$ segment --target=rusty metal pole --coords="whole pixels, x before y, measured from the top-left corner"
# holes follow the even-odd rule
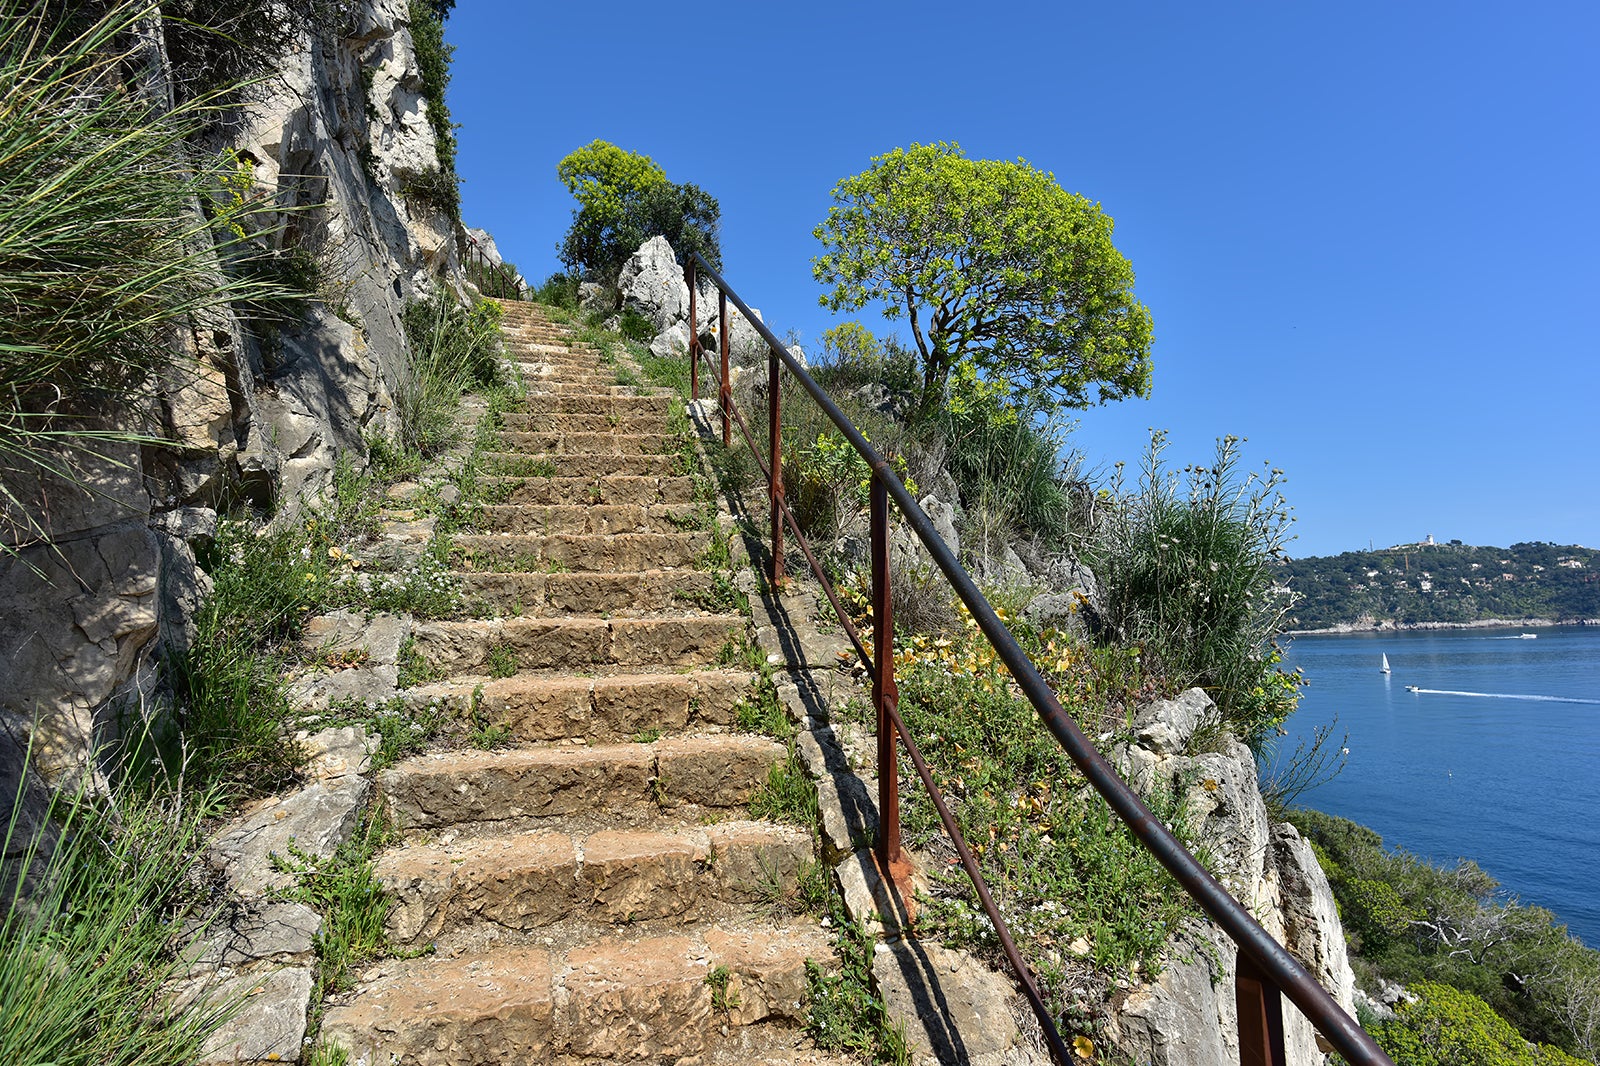
[[[1286,1066],[1286,1054],[1280,990],[1243,951],[1237,954],[1235,992],[1238,1022],[1241,1066]]]
[[[768,372],[768,398],[770,477],[770,517],[772,550],[771,561],[771,578],[774,589],[782,587],[784,574],[782,508],[784,495],[781,468],[781,446],[780,360],[776,349],[769,347]]]
[[[897,704],[898,694],[894,674],[893,629],[888,528],[888,501],[887,486],[881,473],[874,471],[870,492],[870,513],[872,604],[874,629],[872,698],[876,714],[878,757],[878,829],[875,846],[880,870],[886,881],[900,883],[899,869],[903,864],[900,833],[896,729],[890,715],[891,703]]]
[[[720,380],[719,393],[722,427],[723,448],[731,448],[731,409],[732,405],[730,373],[731,333],[728,316],[727,293],[719,288]]]
[[[691,400],[698,401],[698,370],[700,353],[696,307],[697,283],[697,274],[695,261],[691,256],[685,266],[685,278],[689,292],[689,308],[688,315]]]

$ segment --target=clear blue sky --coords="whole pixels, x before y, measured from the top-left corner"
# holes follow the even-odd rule
[[[1590,0],[1543,3],[1053,3],[659,4],[539,4],[461,0],[446,29],[457,50],[449,101],[460,130],[464,210],[535,281],[550,273],[574,204],[554,173],[560,157],[598,137],[653,157],[674,181],[696,183],[720,198],[726,276],[780,333],[793,328],[810,342],[833,323],[809,270],[832,184],[896,145],[955,139],[975,158],[1025,158],[1105,207],[1155,323],[1153,398],[1084,411],[1073,439],[1095,466],[1138,461],[1151,426],[1170,430],[1175,464],[1207,460],[1218,435],[1247,437],[1246,458],[1286,469],[1301,557],[1434,537],[1497,545],[1529,540],[1600,544],[1600,8]]]

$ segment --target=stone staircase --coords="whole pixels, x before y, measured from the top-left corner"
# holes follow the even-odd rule
[[[481,1063],[696,1062],[825,1062],[804,1037],[807,959],[831,965],[831,943],[817,921],[776,907],[814,854],[813,838],[802,828],[750,819],[744,805],[787,751],[777,740],[736,731],[736,707],[753,692],[749,669],[722,665],[749,632],[747,617],[699,609],[714,581],[705,561],[717,515],[701,500],[670,422],[672,397],[621,385],[594,348],[573,342],[529,304],[504,307],[508,351],[531,387],[525,412],[502,416],[501,450],[490,454],[489,495],[475,534],[454,539],[454,562],[475,618],[418,624],[413,649],[442,679],[417,695],[445,701],[506,740],[500,750],[441,749],[405,761],[378,775],[380,801],[403,832],[402,841],[378,858],[377,875],[397,900],[387,931],[403,955],[363,973],[356,989],[329,1002],[322,1038],[350,1049],[352,1063],[468,1066]]]

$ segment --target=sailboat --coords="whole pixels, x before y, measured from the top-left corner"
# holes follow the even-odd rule
[[[1391,671],[1390,665],[1385,654],[1381,654],[1381,665],[1380,672],[1388,675]]]

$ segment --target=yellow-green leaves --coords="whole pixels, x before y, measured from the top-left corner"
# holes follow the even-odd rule
[[[1051,175],[1021,161],[971,160],[955,144],[939,143],[894,150],[873,160],[866,172],[841,180],[833,190],[834,206],[815,232],[825,251],[813,263],[814,276],[830,289],[820,301],[832,310],[854,310],[874,301],[883,303],[887,318],[907,317],[926,372],[925,406],[942,395],[956,365],[1005,388],[1018,403],[1045,411],[1149,394],[1151,316],[1132,294],[1134,271],[1111,242],[1112,222],[1095,203],[1062,189]]]

